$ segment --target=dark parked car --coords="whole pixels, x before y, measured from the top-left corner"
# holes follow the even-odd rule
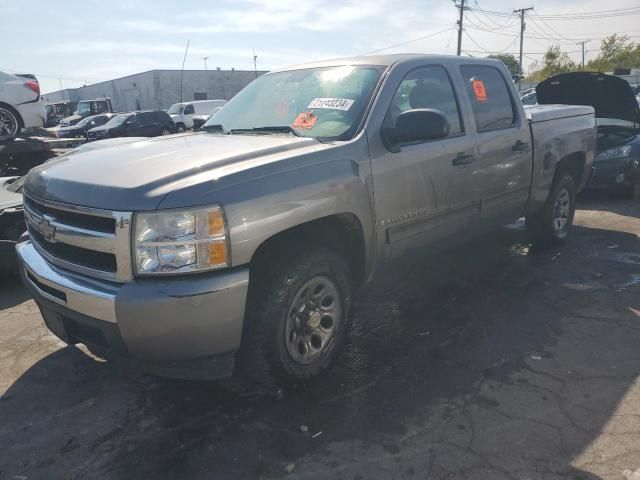
[[[65,127],[61,127],[55,132],[59,138],[64,138],[85,137],[88,130],[104,125],[117,114],[111,113],[105,113],[84,118],[75,125]]]
[[[171,134],[176,132],[176,128],[170,116],[165,111],[157,110],[152,111],[144,111],[118,114],[103,126],[90,129],[87,133],[87,140],[91,141],[105,138],[134,136],[141,137],[151,137]]]
[[[597,139],[597,154],[594,160],[592,177],[588,188],[601,189],[621,192],[627,196],[633,195],[636,185],[640,185],[640,107],[631,87],[627,81],[615,76],[590,72],[574,72],[554,76],[540,83],[536,88],[539,104],[555,104],[590,105],[594,107],[596,114],[598,134]]]
[[[8,271],[15,270],[17,263],[15,253],[15,246],[18,239],[26,229],[23,210],[22,191],[22,185],[24,181],[24,177],[6,177],[0,179],[0,275],[4,275]]]

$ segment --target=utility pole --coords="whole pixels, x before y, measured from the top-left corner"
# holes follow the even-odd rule
[[[207,68],[207,61],[209,57],[207,56],[208,57],[203,57],[204,64],[205,70],[205,71],[209,70]]]
[[[591,41],[589,40],[585,40],[587,41],[578,42],[577,45],[581,45],[582,49],[582,70],[586,69],[585,68],[585,44]]]
[[[257,60],[258,56],[255,53],[255,49],[252,49],[253,53],[253,57],[254,69],[255,78],[257,78],[258,77],[257,72]]]
[[[456,3],[457,8],[459,8],[459,19],[457,23],[458,25],[458,37],[457,52],[457,56],[461,55],[462,40],[463,24],[465,5],[465,0],[459,0],[459,4]]]
[[[525,27],[525,23],[524,18],[527,11],[533,10],[533,7],[528,7],[530,8],[517,9],[512,12],[516,13],[520,13],[521,24],[520,41],[519,60],[519,71],[520,75],[519,79],[523,78],[523,43]],[[521,80],[519,80],[518,83],[519,85]]]

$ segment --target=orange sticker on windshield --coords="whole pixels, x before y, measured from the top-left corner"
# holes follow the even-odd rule
[[[318,117],[311,112],[302,112],[297,116],[292,125],[292,128],[305,129],[312,129],[316,122]]]
[[[487,94],[484,83],[482,80],[477,80],[473,79],[472,82],[473,87],[475,95],[477,101],[482,102],[487,101]]]

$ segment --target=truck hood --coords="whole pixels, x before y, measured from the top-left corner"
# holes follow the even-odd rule
[[[593,107],[598,118],[611,118],[640,123],[640,108],[631,88],[628,82],[622,78],[595,72],[573,72],[557,75],[549,78],[540,83],[536,88],[538,103],[545,104],[589,105]]]
[[[301,154],[331,147],[311,138],[303,138],[284,135],[225,135],[210,133],[189,133],[148,139],[126,145],[119,145],[77,153],[71,152],[59,159],[53,160],[31,170],[25,182],[25,192],[50,200],[75,205],[123,211],[142,210],[153,210],[170,191],[170,185],[186,187],[206,173],[217,182],[228,175]],[[198,205],[198,200],[194,199],[193,205]]]

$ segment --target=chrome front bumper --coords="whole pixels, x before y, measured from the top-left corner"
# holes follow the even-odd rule
[[[90,282],[68,273],[63,273],[49,265],[40,253],[36,250],[31,241],[17,244],[16,249],[19,260],[25,271],[24,279],[28,286],[44,298],[77,312],[107,322],[116,323],[115,301],[118,288],[113,287],[109,288],[106,284]]]
[[[210,375],[212,366],[204,360],[223,357],[231,362],[225,361],[223,369],[212,375],[216,378],[230,374],[229,368],[233,368],[233,355],[240,345],[249,279],[249,268],[241,268],[209,274],[138,280],[120,284],[91,279],[67,271],[48,263],[28,239],[16,246],[22,278],[40,306],[45,321],[52,332],[68,343],[87,343],[118,354],[123,353],[153,367],[160,374],[169,369],[167,375],[185,377],[180,366],[206,365]]]

